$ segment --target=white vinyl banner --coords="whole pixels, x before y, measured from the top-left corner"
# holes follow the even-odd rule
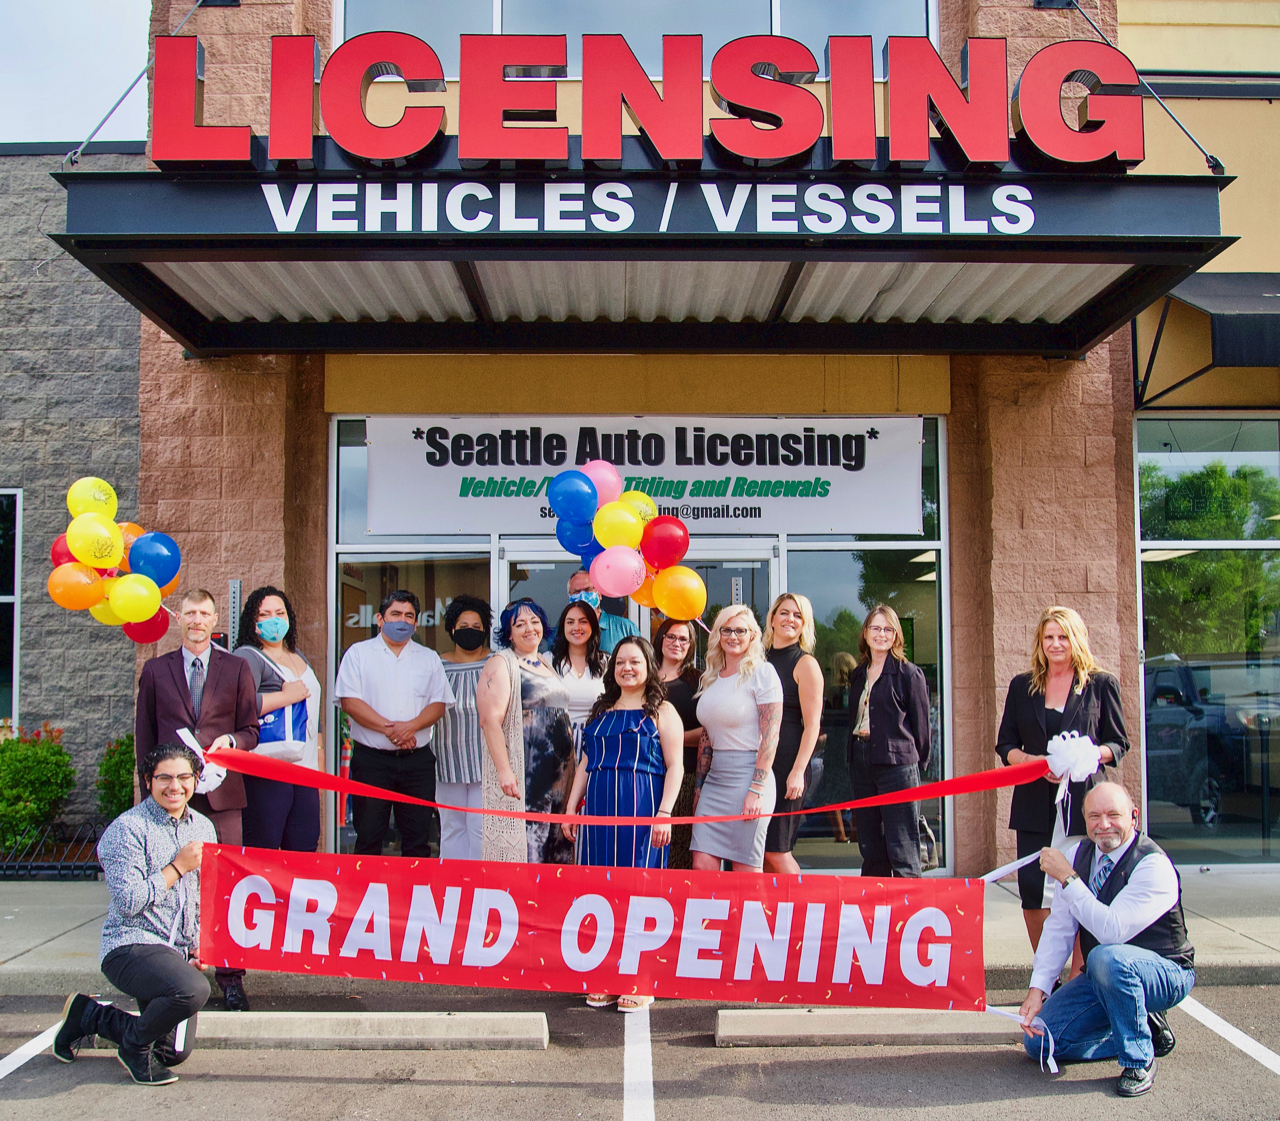
[[[627,489],[650,494],[660,512],[682,518],[692,534],[809,533],[865,533],[914,535],[922,532],[922,418],[914,417],[706,418],[674,417],[393,417],[368,417],[368,532],[379,535],[462,533],[553,534],[556,519],[547,497],[548,486],[559,472],[598,458],[615,463]]]

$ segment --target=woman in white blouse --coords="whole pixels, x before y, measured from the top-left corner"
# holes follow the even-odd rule
[[[581,756],[582,731],[594,704],[604,690],[604,676],[607,660],[601,652],[601,626],[596,612],[585,602],[571,601],[561,614],[556,629],[552,652],[552,667],[561,678],[569,698],[568,713],[574,736],[575,755]]]
[[[700,688],[697,715],[702,728],[695,785],[694,816],[746,815],[746,822],[694,823],[690,845],[694,870],[718,871],[722,860],[730,860],[734,871],[762,871],[767,826],[775,804],[776,790],[771,771],[779,736],[783,695],[779,675],[766,658],[759,625],[749,606],[735,605],[721,610],[712,626]]]

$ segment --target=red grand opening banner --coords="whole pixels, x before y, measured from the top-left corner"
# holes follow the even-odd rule
[[[299,853],[205,845],[201,879],[201,960],[219,967],[508,989],[619,993],[742,1002],[983,1010],[985,1006],[982,881],[949,879],[877,880],[854,876],[745,874],[476,862]]]

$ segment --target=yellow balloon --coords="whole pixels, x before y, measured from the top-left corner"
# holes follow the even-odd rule
[[[651,497],[639,490],[632,490],[621,493],[618,500],[631,506],[639,516],[643,524],[647,524],[650,520],[658,515],[658,509]]]
[[[115,568],[123,558],[124,550],[123,534],[119,526],[104,513],[88,512],[77,515],[66,530],[67,546],[78,561],[97,569]]]
[[[101,513],[109,519],[114,519],[118,508],[118,501],[116,493],[109,483],[97,477],[84,477],[72,484],[67,493],[67,506],[73,518],[86,513]]]
[[[603,505],[597,512],[593,521],[594,534],[597,541],[603,548],[622,545],[632,548],[638,548],[643,532],[644,524],[640,516],[632,506],[622,501],[616,501]]]
[[[103,601],[89,608],[89,613],[99,622],[107,626],[121,626],[125,621],[115,614],[111,608],[108,600],[104,599]]]
[[[691,568],[677,565],[661,570],[653,580],[652,595],[658,609],[669,618],[687,621],[700,617],[706,606],[707,590],[701,577]]]
[[[140,574],[129,574],[118,579],[110,593],[108,602],[111,610],[122,622],[131,623],[143,622],[153,617],[161,606],[160,590],[153,580]]]

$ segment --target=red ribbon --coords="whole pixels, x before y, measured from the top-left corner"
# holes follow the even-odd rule
[[[230,770],[260,778],[335,792],[452,811],[555,824],[642,826],[742,821],[749,820],[745,815],[682,817],[622,817],[537,813],[520,811],[459,807],[421,799],[254,753],[231,749],[206,752],[209,761]],[[1047,774],[1049,769],[1047,758],[1037,758],[1025,762],[913,787],[881,795],[813,808],[778,812],[771,816],[792,816],[898,804],[991,790],[1033,782]]]

